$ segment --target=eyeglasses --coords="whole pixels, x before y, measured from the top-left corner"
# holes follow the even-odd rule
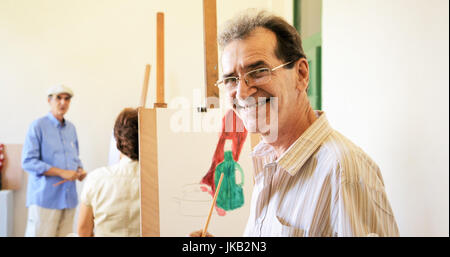
[[[268,83],[271,79],[272,72],[285,66],[293,62],[294,61],[288,62],[271,69],[269,68],[259,68],[255,70],[250,71],[244,74],[242,78],[248,86],[260,86]],[[230,91],[236,89],[239,81],[242,79],[239,77],[230,76],[216,82],[215,85],[219,87],[224,87],[225,89]]]

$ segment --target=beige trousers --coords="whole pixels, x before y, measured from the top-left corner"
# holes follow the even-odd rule
[[[49,209],[45,208],[35,205],[31,205],[28,209],[28,218],[26,230],[25,237],[64,237],[73,232],[73,224],[75,212],[76,208],[70,209],[64,209],[60,210],[56,209]]]

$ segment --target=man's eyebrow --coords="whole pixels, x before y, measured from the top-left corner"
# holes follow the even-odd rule
[[[258,61],[257,61],[246,66],[245,69],[247,71],[263,67],[268,67],[269,65],[264,61],[260,60]]]
[[[222,79],[229,77],[233,77],[236,76],[235,72],[232,72],[222,75]]]
[[[64,96],[64,97],[59,95],[55,96],[58,98],[56,99],[62,99],[67,100],[71,99],[71,96]]]
[[[245,71],[249,71],[255,69],[263,67],[267,67],[270,66],[264,61],[260,60],[253,63],[246,65],[244,68]],[[237,76],[235,72],[232,72],[225,74],[221,77],[224,78],[230,77]]]

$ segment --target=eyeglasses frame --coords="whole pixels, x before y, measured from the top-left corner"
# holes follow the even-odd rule
[[[270,73],[271,76],[273,72],[285,66],[290,64],[295,61],[290,61],[275,67],[271,69],[266,67],[262,68],[259,68],[248,72],[243,75],[242,78],[244,78],[249,74],[254,72],[257,71],[265,69],[269,69]],[[215,86],[220,87],[221,84],[225,85],[224,81],[227,79],[234,78],[236,79],[236,87],[238,84],[240,80],[241,82],[241,77],[229,76],[217,81],[215,84]],[[247,86],[248,84],[248,80],[246,79],[243,80],[246,82]]]

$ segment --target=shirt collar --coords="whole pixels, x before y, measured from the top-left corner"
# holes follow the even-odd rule
[[[304,164],[320,146],[326,138],[332,131],[325,114],[323,111],[315,111],[318,118],[284,153],[276,160],[273,161],[292,176],[296,174]],[[260,158],[269,153],[275,154],[275,150],[269,145],[263,142],[262,142],[256,146],[253,155],[256,158]],[[269,162],[265,161],[264,165],[270,164],[270,159]]]
[[[127,156],[123,154],[122,155],[122,156],[119,162],[121,165],[127,164],[132,162],[135,160],[133,160]]]
[[[62,122],[61,123],[58,119],[57,120],[54,116],[50,111],[47,115],[48,118],[55,127],[61,126],[61,127],[65,125],[65,120],[64,118]]]

